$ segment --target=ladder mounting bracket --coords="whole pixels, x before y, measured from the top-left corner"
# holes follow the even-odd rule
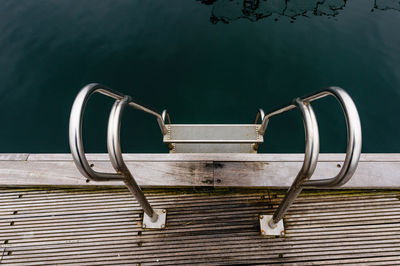
[[[261,234],[265,236],[283,236],[285,235],[285,231],[283,221],[283,219],[282,219],[277,223],[275,228],[271,228],[269,224],[270,220],[272,219],[273,215],[260,215],[259,217]]]
[[[158,219],[157,220],[153,222],[150,216],[149,216],[145,213],[144,212],[142,227],[146,229],[164,229],[166,226],[166,209],[153,209],[156,214],[158,215]]]

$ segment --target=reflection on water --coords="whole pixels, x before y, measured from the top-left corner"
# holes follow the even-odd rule
[[[331,85],[342,86],[353,97],[359,110],[363,128],[363,152],[400,152],[400,126],[398,115],[400,111],[400,35],[396,26],[400,24],[399,0],[265,0],[115,1],[73,1],[67,0],[15,1],[1,1],[0,17],[0,152],[69,152],[68,139],[68,120],[72,103],[80,88],[90,82],[103,83],[130,95],[158,110],[168,108],[175,123],[248,123],[254,116],[257,108],[273,109],[295,97]],[[125,112],[121,138],[124,152],[167,152],[155,120],[142,113],[132,110]],[[260,152],[304,152],[303,126],[298,112],[287,113],[285,119],[276,119],[268,131]],[[343,152],[346,139],[344,128],[345,122],[340,109],[333,98],[314,105],[320,125],[322,152]],[[105,152],[106,129],[111,101],[105,97],[98,96],[89,101],[83,131],[88,152]]]
[[[278,21],[278,17],[289,17],[292,23],[298,16],[310,17],[311,16],[324,16],[333,17],[339,14],[339,11],[345,8],[347,0],[199,0],[206,5],[212,5],[212,10],[210,20],[214,25],[219,22],[228,23],[234,20],[244,18],[251,21],[255,21],[272,16],[274,16],[276,21]],[[374,3],[371,3],[371,7],[381,10],[386,10],[391,9],[400,10],[400,0],[374,0]]]
[[[390,9],[400,11],[400,0],[375,0],[374,3],[374,8],[381,10],[388,10]]]

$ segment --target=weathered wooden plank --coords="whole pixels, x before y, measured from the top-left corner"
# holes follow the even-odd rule
[[[299,154],[126,154],[124,156],[127,164],[136,178],[139,185],[143,187],[160,186],[207,186],[232,187],[261,187],[284,188],[290,186],[302,165],[303,155]],[[35,185],[122,185],[122,182],[89,182],[78,172],[70,154],[12,154],[4,155],[0,159],[0,186],[7,186],[20,185],[24,186]],[[400,171],[400,154],[362,154],[358,169],[352,179],[343,188],[400,188],[400,179],[398,175]],[[341,168],[343,154],[322,154],[313,178],[327,178],[335,176]],[[89,161],[94,164],[95,171],[115,172],[109,162],[107,154],[88,154]]]
[[[182,162],[174,161],[127,161],[128,166],[134,175],[139,185],[143,187],[160,186],[210,186],[214,185],[220,187],[264,187],[285,188],[291,185],[302,164],[301,162],[226,162],[186,161]],[[122,182],[89,182],[81,175],[72,161],[31,161],[0,161],[0,186],[25,185],[123,185]],[[357,171],[351,180],[343,188],[400,188],[400,162],[360,162]],[[340,169],[341,162],[319,162],[313,178],[327,178],[335,176]],[[94,170],[105,172],[115,172],[108,161],[94,161]]]
[[[28,159],[29,154],[27,153],[0,153],[0,161],[24,161]]]
[[[214,170],[215,186],[242,187],[287,187],[291,185],[302,165],[303,164],[299,162],[217,162]],[[360,162],[356,172],[350,181],[343,186],[345,188],[400,188],[400,162]],[[320,162],[317,167],[312,179],[335,177],[340,170],[341,162]]]
[[[26,186],[33,185],[123,185],[123,182],[89,182],[81,175],[72,161],[0,161],[0,185],[22,185]],[[205,162],[127,162],[127,166],[131,169],[139,185],[144,187],[149,186],[209,186],[213,184],[213,171],[212,164]],[[115,171],[108,162],[98,161],[94,165],[95,171],[115,173]]]
[[[219,154],[211,153],[207,154],[203,153],[171,154],[137,154],[131,153],[129,154],[123,154],[124,160],[129,161],[225,161],[240,162],[244,161],[255,162],[261,161],[262,162],[302,162],[304,158],[304,154]],[[381,153],[375,154],[361,154],[360,161],[383,162],[400,162],[400,153],[385,154]],[[53,153],[51,154],[29,154],[28,160],[33,161],[72,161],[72,154]],[[346,155],[339,153],[337,154],[320,154],[319,161],[334,161],[334,162],[343,160]],[[109,157],[107,153],[95,154],[88,153],[87,157],[89,161],[108,161]]]

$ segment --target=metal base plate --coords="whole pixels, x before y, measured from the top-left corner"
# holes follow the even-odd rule
[[[166,227],[166,209],[153,209],[156,214],[158,215],[158,219],[154,222],[150,220],[152,219],[145,213],[144,214],[142,226],[142,228],[149,229],[162,229]]]
[[[261,234],[267,236],[284,236],[285,234],[283,220],[282,218],[278,223],[275,228],[271,228],[269,225],[269,221],[272,219],[273,215],[260,215],[259,218],[260,224]]]

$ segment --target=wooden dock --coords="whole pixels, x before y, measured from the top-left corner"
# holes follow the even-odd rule
[[[362,265],[397,265],[400,259],[400,154],[362,154],[358,170],[350,182],[343,189],[327,190],[304,190],[285,216],[286,233],[284,237],[272,238],[261,236],[258,218],[259,214],[272,214],[277,207],[302,164],[302,154],[242,154],[238,155],[174,154],[125,154],[124,159],[152,204],[157,208],[167,208],[167,227],[163,231],[141,229],[141,219],[143,212],[126,188],[119,183],[109,183],[87,182],[76,169],[69,154],[1,154],[0,162],[0,264],[11,265],[56,265],[63,264],[86,265],[148,265],[207,264],[252,265],[256,264],[323,265],[347,264]],[[333,176],[340,167],[343,154],[322,154],[315,178]],[[106,154],[87,155],[95,169],[111,170]]]

